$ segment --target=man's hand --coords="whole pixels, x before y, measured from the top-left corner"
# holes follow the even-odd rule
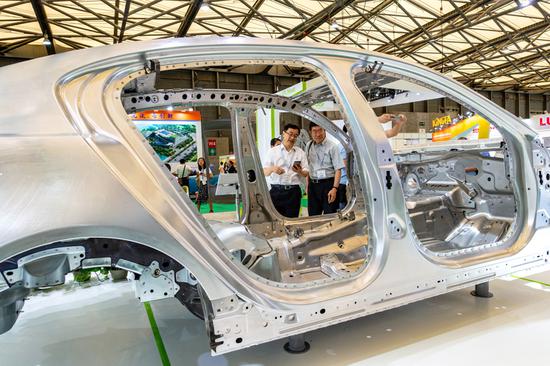
[[[407,117],[403,114],[399,114],[399,115],[393,117],[393,124],[391,129],[385,131],[386,137],[389,138],[397,136],[400,132],[402,127],[407,121]]]
[[[392,120],[395,116],[396,115],[386,113],[379,116],[378,119],[379,123],[386,123]]]
[[[282,167],[278,166],[266,166],[268,167],[264,167],[263,170],[265,176],[269,176],[273,173],[280,175],[284,173],[285,173],[285,171]]]
[[[303,170],[301,165],[293,165],[292,167],[292,171],[293,171],[303,176]]]
[[[337,196],[337,189],[333,187],[329,192],[328,195],[328,203],[331,203],[335,201]]]
[[[407,121],[407,117],[403,114],[400,114],[395,117],[395,119],[394,124],[398,126],[399,126],[399,130]]]

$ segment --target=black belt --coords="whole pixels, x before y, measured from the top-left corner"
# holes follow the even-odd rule
[[[287,185],[271,184],[272,189],[273,188],[285,190],[290,190],[296,188],[294,187],[299,188],[299,185]]]
[[[316,179],[310,178],[309,181],[313,183],[321,183],[329,181],[333,181],[334,179],[334,177],[330,177],[328,178],[320,179]]]

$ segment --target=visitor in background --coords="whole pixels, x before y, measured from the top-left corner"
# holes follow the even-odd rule
[[[299,215],[302,192],[300,186],[300,177],[307,177],[308,173],[308,164],[305,154],[303,150],[294,145],[300,133],[300,129],[297,125],[291,124],[286,124],[283,130],[283,142],[277,146],[272,147],[267,153],[263,166],[264,175],[268,177],[271,185],[270,194],[273,204],[279,213],[286,217],[298,217]]]
[[[229,160],[229,166],[227,170],[227,173],[237,173],[237,170],[235,166],[235,162],[233,160]]]
[[[389,122],[393,122],[391,128],[385,131],[386,137],[391,138],[397,136],[400,132],[403,126],[407,121],[407,117],[403,114],[390,114],[386,113],[378,116],[378,122],[382,124]]]
[[[187,165],[185,159],[180,159],[177,167],[175,173],[172,173],[178,178],[178,182],[181,187],[187,187],[187,192],[189,192],[189,176],[191,175],[192,171]]]
[[[306,146],[306,154],[309,166],[308,193],[308,212],[309,216],[334,213],[339,209],[338,192],[340,187],[341,170],[344,166],[340,154],[338,146],[326,138],[326,130],[314,123],[310,123],[309,129],[312,139]]]
[[[213,206],[211,197],[209,197],[208,182],[212,175],[212,170],[206,166],[206,162],[204,158],[200,157],[197,162],[197,166],[196,175],[197,185],[196,202],[198,210],[200,210],[201,203],[209,201],[210,212],[214,212],[213,210]]]
[[[282,143],[280,139],[278,138],[272,138],[270,142],[270,146],[273,147],[280,145]]]

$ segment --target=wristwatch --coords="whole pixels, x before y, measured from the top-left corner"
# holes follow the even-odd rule
[[[339,187],[334,186],[331,188],[338,190]]]

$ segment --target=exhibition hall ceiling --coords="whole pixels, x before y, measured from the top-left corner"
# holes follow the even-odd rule
[[[497,90],[510,89],[537,91],[550,91],[550,0],[476,0],[472,1],[408,0],[196,0],[188,1],[142,0],[0,0],[0,54],[18,56],[29,45],[44,46],[49,53],[133,41],[175,37],[218,36],[242,36],[301,40],[337,44],[390,54],[432,67],[472,87]],[[281,72],[279,67],[268,72]]]

